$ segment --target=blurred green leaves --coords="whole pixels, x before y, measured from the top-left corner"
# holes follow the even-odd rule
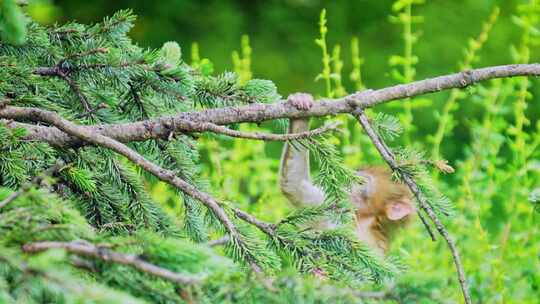
[[[0,0],[0,38],[6,42],[11,44],[18,45],[24,44],[26,40],[27,30],[26,28],[28,21],[22,12],[17,0]]]

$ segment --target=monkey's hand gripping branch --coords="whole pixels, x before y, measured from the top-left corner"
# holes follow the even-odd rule
[[[159,138],[165,138],[172,132],[195,132],[206,131],[194,129],[190,122],[205,122],[217,125],[223,125],[246,122],[259,122],[282,118],[296,118],[317,117],[347,113],[352,113],[357,107],[368,108],[379,104],[414,96],[455,88],[463,88],[478,82],[491,79],[520,76],[540,76],[540,64],[534,64],[522,64],[495,66],[461,72],[388,87],[368,92],[360,92],[339,99],[321,100],[308,110],[297,109],[285,102],[270,104],[253,104],[242,106],[219,108],[193,112],[184,112],[169,116],[164,116],[142,121],[125,123],[81,126],[95,133],[99,133],[124,143]],[[28,132],[26,139],[44,141],[54,146],[61,147],[70,147],[87,144],[78,138],[67,134],[55,128],[15,122],[7,127],[24,127]],[[13,107],[6,107],[0,114],[0,119],[14,119],[16,113],[12,113]]]
[[[449,235],[445,227],[427,201],[417,184],[412,177],[401,169],[390,149],[374,129],[371,125],[369,119],[364,112],[362,108],[357,108],[353,113],[353,115],[359,122],[372,142],[375,146],[379,153],[392,170],[392,171],[396,172],[401,179],[409,188],[416,198],[422,210],[427,214],[434,224],[437,230],[446,241],[451,252],[457,272],[458,278],[462,291],[465,303],[468,304],[472,303],[463,267],[460,258],[459,253],[453,240]],[[423,219],[423,221],[430,232],[430,229],[426,222]]]

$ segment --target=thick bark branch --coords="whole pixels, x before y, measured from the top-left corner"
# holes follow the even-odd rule
[[[86,242],[75,242],[77,241],[67,242],[44,241],[40,242],[25,244],[22,250],[28,253],[33,253],[53,249],[63,249],[71,253],[79,255],[97,258],[109,262],[130,266],[138,270],[161,278],[179,284],[195,284],[200,282],[200,278],[191,277],[177,273],[147,262],[139,258],[137,255],[118,253],[105,248],[99,247]]]
[[[203,132],[207,129],[193,127],[199,123],[212,123],[218,125],[246,122],[258,122],[282,118],[318,117],[343,113],[351,113],[357,108],[363,109],[394,100],[455,88],[463,88],[478,82],[491,79],[520,76],[540,76],[540,64],[515,64],[482,68],[389,87],[377,90],[368,90],[360,92],[338,99],[323,99],[308,110],[298,110],[286,102],[282,102],[271,104],[255,104],[244,106],[218,108],[195,112],[185,112],[153,119],[129,123],[89,126],[83,127],[92,133],[98,133],[124,143],[159,138],[167,138],[171,132]],[[44,141],[56,146],[65,147],[83,145],[83,141],[74,136],[68,135],[55,128],[16,123],[10,125],[28,128],[29,134],[26,139]],[[7,106],[0,110],[0,118],[26,120],[34,121],[32,117],[27,117],[16,107]]]

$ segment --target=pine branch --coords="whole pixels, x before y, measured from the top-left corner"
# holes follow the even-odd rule
[[[469,304],[473,303],[471,299],[459,253],[454,242],[443,224],[439,219],[434,211],[426,200],[417,183],[406,172],[402,172],[394,156],[384,142],[378,135],[371,125],[369,120],[361,108],[359,108],[352,113],[362,126],[380,154],[394,172],[398,173],[403,182],[406,184],[415,196],[420,206],[428,215],[441,235],[445,239],[452,254],[455,266],[457,270],[458,278],[462,291],[465,303]]]
[[[143,141],[148,139],[167,138],[171,132],[194,132],[186,122],[203,122],[224,125],[245,122],[259,122],[282,118],[320,117],[342,113],[351,113],[357,108],[365,109],[394,100],[455,88],[464,88],[478,82],[491,79],[521,76],[540,76],[540,64],[514,64],[475,69],[462,72],[389,87],[376,90],[368,90],[360,92],[337,99],[323,99],[318,102],[309,110],[298,110],[286,102],[282,102],[270,104],[257,104],[211,109],[195,112],[185,112],[137,122],[88,126],[84,127],[94,132],[110,137],[121,142]],[[29,132],[26,139],[44,141],[58,147],[65,147],[83,145],[84,141],[68,135],[54,128],[17,123],[10,126],[25,127]],[[17,115],[17,108],[8,106],[0,112],[0,118],[8,119],[24,118]]]
[[[7,198],[0,202],[0,210],[6,206],[10,203],[17,199],[19,196],[28,191],[31,187],[36,186],[40,186],[43,180],[47,177],[53,175],[60,170],[63,165],[61,162],[59,162],[53,166],[49,168],[39,175],[34,177],[31,181],[22,185],[20,189],[10,194]]]
[[[259,220],[253,216],[237,208],[232,208],[233,211],[237,217],[255,226],[270,237],[273,238],[275,237],[275,225],[264,222]]]
[[[33,120],[47,123],[52,125],[72,136],[77,137],[92,144],[110,149],[122,155],[159,179],[170,184],[190,196],[202,202],[206,207],[210,209],[223,225],[231,237],[239,243],[244,244],[241,235],[234,224],[221,206],[219,202],[210,195],[199,190],[191,184],[180,178],[172,171],[163,168],[148,160],[138,153],[127,146],[115,140],[97,133],[93,133],[88,129],[77,125],[61,117],[57,113],[34,108],[19,108],[19,114],[28,117],[33,117]],[[258,272],[262,271],[255,261],[255,257],[249,256],[249,262],[254,271]]]
[[[284,134],[270,134],[258,132],[246,132],[234,130],[229,128],[211,123],[204,122],[196,123],[189,122],[185,122],[193,131],[202,132],[211,132],[232,137],[266,141],[285,141],[296,140],[320,135],[329,131],[336,130],[340,123],[332,123],[319,128],[304,132]]]
[[[11,99],[7,98],[1,101],[0,102],[0,109],[1,109],[10,104],[11,103]]]
[[[422,223],[429,235],[432,240],[433,241],[437,240],[436,239],[435,233],[433,231],[431,226],[427,221],[424,216],[420,213],[417,213]],[[393,152],[388,147],[386,144],[384,144],[380,146],[385,151],[387,155],[391,156],[393,159],[397,159],[396,158]],[[377,126],[375,126],[375,127],[370,124],[371,129],[373,129],[373,134],[377,136],[382,143],[384,143],[384,140],[382,135],[378,135],[380,134],[377,130],[376,132]],[[367,121],[369,122],[369,118]]]
[[[108,53],[109,50],[106,48],[95,48],[97,49],[93,49],[87,50],[83,52],[71,54],[69,55],[58,63],[57,66],[62,66],[66,61],[92,55],[97,54],[103,54]]]
[[[326,260],[326,267],[331,267],[346,268],[346,271],[364,281],[368,277],[376,281],[393,273],[393,266],[379,259],[378,256],[373,255],[367,247],[363,247],[357,242],[350,239],[343,231],[335,230],[321,231],[323,232],[313,234],[308,230],[299,232],[295,230],[290,233],[283,229],[285,223],[272,224],[260,220],[251,215],[236,208],[231,208],[237,217],[255,226],[262,232],[267,235],[274,245],[287,251],[292,254],[300,265],[307,263],[313,267],[315,259]],[[208,243],[212,246],[228,242],[227,236],[213,242]],[[333,279],[340,280],[344,280],[343,277],[338,276]],[[364,269],[370,273],[363,272]],[[316,269],[311,269],[311,271],[316,271]]]
[[[36,74],[42,76],[55,76],[60,78],[64,80],[76,95],[84,109],[86,113],[91,113],[94,111],[91,107],[86,97],[82,92],[78,85],[69,75],[69,71],[67,71],[60,66],[56,66],[52,68],[41,68],[35,71]]]
[[[145,70],[150,71],[156,70],[147,65],[145,65],[140,61],[129,61],[127,62],[122,62],[115,65],[111,65],[102,63],[88,64],[82,64],[74,66],[65,66],[60,68],[65,72],[69,74],[73,72],[84,70],[102,69],[113,68],[125,68],[137,65]],[[39,67],[32,71],[35,75],[44,76],[57,76],[59,67],[57,65],[52,67]]]
[[[79,100],[85,111],[84,115],[91,115],[95,112],[99,110],[104,108],[102,104],[95,109],[92,108],[86,97],[81,90],[79,86],[75,81],[70,75],[74,69],[65,64],[68,60],[72,60],[97,54],[103,54],[108,53],[109,50],[106,48],[97,48],[88,50],[78,53],[71,54],[59,61],[55,66],[51,68],[47,67],[41,67],[34,70],[34,74],[42,76],[47,76],[58,77],[64,80],[75,94]]]
[[[138,270],[161,278],[178,284],[183,284],[190,285],[199,283],[201,279],[180,274],[147,262],[141,259],[137,255],[118,253],[103,247],[96,246],[87,242],[76,241],[68,242],[45,241],[23,244],[22,250],[28,253],[34,253],[52,249],[63,249],[71,253],[79,255],[97,258],[109,262],[130,266]]]
[[[24,193],[23,189],[16,191],[10,194],[7,198],[0,202],[0,209],[1,209],[6,206],[13,201],[17,199],[20,195]]]
[[[227,244],[230,240],[229,236],[227,235],[224,236],[218,239],[212,240],[206,243],[207,246],[213,247]]]

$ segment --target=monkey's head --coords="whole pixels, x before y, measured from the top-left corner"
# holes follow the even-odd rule
[[[384,230],[390,232],[391,228],[400,226],[408,222],[415,210],[411,194],[408,188],[401,183],[393,181],[390,173],[386,168],[380,167],[370,167],[359,170],[358,173],[363,179],[364,183],[353,186],[351,190],[350,198],[356,209],[356,215],[358,219],[362,218],[375,217]]]

